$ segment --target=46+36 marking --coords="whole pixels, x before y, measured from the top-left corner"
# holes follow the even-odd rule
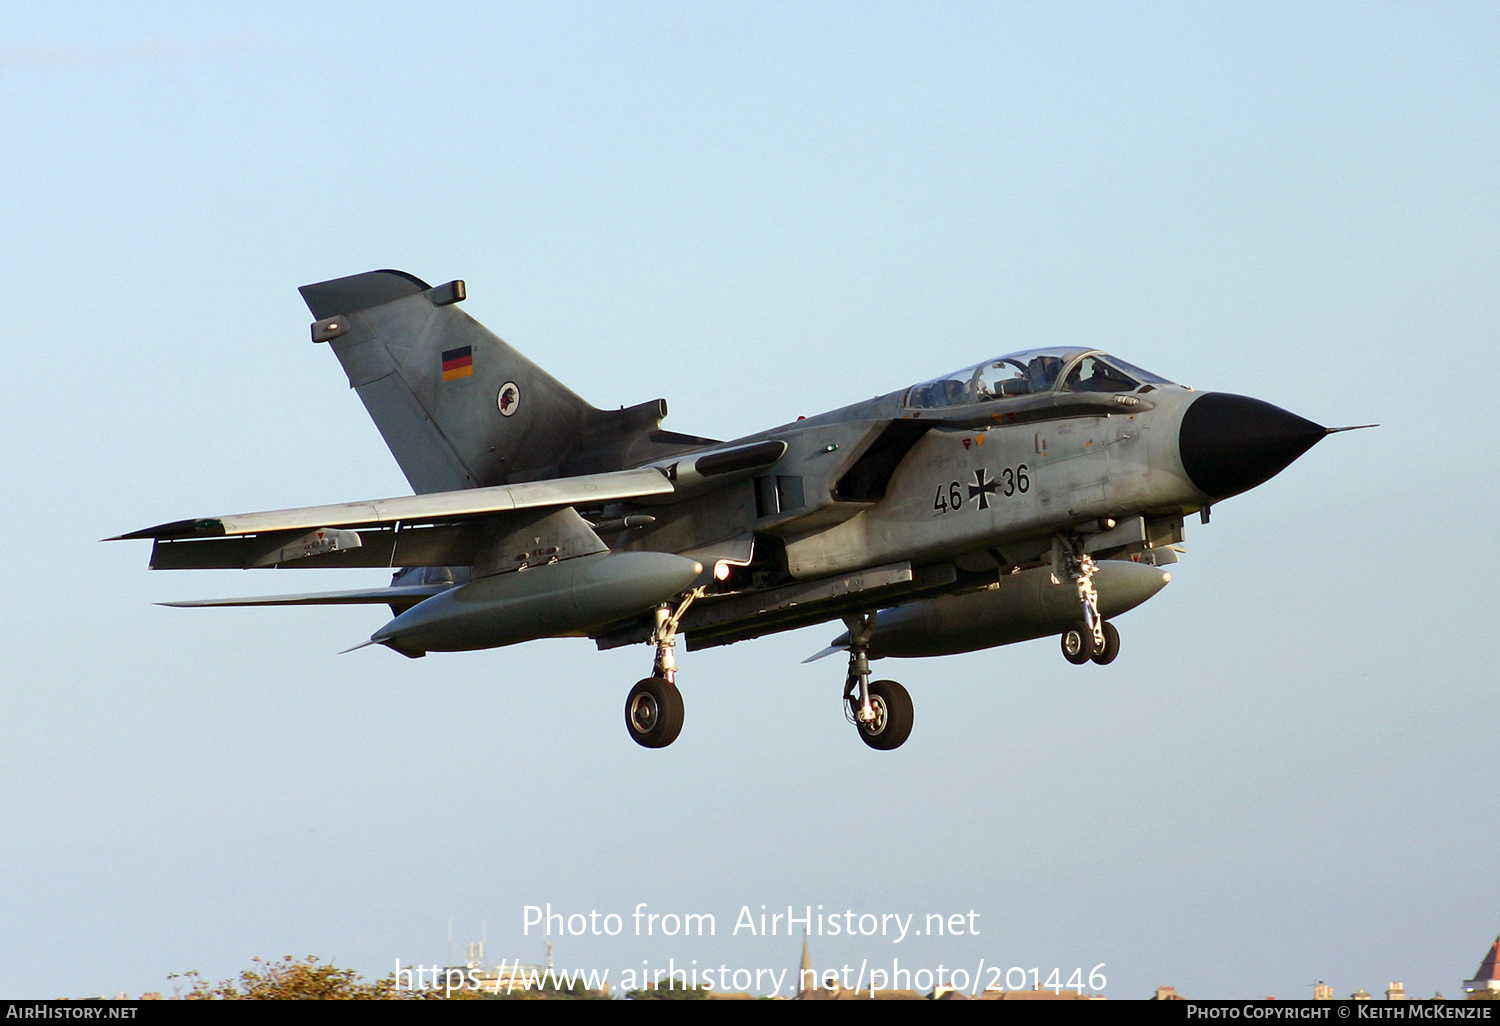
[[[974,482],[966,485],[958,480],[938,484],[934,501],[934,508],[939,514],[959,510],[968,501],[975,501],[977,509],[984,510],[990,507],[990,496],[998,492],[1005,497],[1028,492],[1030,485],[1027,464],[1020,464],[1016,467],[1002,468],[997,478],[990,481],[987,467],[974,471]],[[963,494],[966,486],[967,497]]]

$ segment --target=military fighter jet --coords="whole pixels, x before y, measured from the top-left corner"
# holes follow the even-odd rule
[[[1270,479],[1332,430],[1257,399],[1192,390],[1092,348],[1047,348],[995,358],[870,400],[726,442],[663,430],[664,399],[616,410],[596,409],[457,308],[467,293],[461,280],[434,287],[405,272],[380,270],[302,287],[315,342],[330,345],[416,494],[328,506],[178,520],[120,536],[153,540],[153,569],[395,567],[388,588],[170,603],[179,606],[386,604],[395,617],[367,640],[410,657],[504,646],[546,637],[590,637],[601,649],[643,642],[655,650],[651,673],[629,690],[624,716],[630,737],[648,749],[671,745],[684,723],[674,652],[680,634],[691,651],[840,619],[847,629],[822,654],[847,652],[842,708],[866,745],[885,751],[902,745],[913,727],[913,702],[899,682],[871,679],[870,659],[954,654],[1057,634],[1068,662],[1109,664],[1121,645],[1112,619],[1147,600],[1169,582],[1187,516]]]

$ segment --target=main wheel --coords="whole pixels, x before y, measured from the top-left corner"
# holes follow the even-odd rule
[[[1067,627],[1061,635],[1061,646],[1063,654],[1070,663],[1081,665],[1089,661],[1094,655],[1094,646],[1093,633],[1084,622],[1075,622]]]
[[[861,738],[870,747],[879,750],[892,750],[902,745],[910,735],[914,718],[913,704],[907,691],[901,684],[886,679],[870,683],[870,702],[876,717],[870,723],[857,723]],[[856,712],[859,707],[857,701],[851,700]]]
[[[655,677],[641,680],[630,691],[625,708],[625,721],[632,740],[646,748],[662,748],[671,744],[679,735],[684,719],[684,708],[681,695],[676,686],[663,678]]]
[[[1116,628],[1110,622],[1106,622],[1101,626],[1104,637],[1104,648],[1100,651],[1093,654],[1092,660],[1099,665],[1106,665],[1112,662],[1119,654],[1120,646],[1120,637]]]

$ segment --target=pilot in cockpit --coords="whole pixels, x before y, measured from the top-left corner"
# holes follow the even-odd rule
[[[1078,392],[1105,392],[1130,391],[1137,387],[1137,383],[1116,369],[1096,358],[1090,357],[1082,360],[1071,369],[1064,384],[1064,390]]]
[[[1026,374],[1029,392],[1037,393],[1051,390],[1061,369],[1062,359],[1052,356],[1037,356],[1028,363]]]

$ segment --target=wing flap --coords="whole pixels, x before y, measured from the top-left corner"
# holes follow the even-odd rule
[[[160,570],[280,568],[381,568],[470,565],[484,540],[485,520],[473,519],[437,526],[390,525],[359,529],[359,545],[303,556],[294,547],[288,559],[279,554],[290,546],[286,543],[302,532],[296,530],[258,535],[224,537],[156,539],[149,567]]]
[[[655,467],[634,470],[384,499],[177,521],[132,532],[106,540],[217,538],[288,531],[309,531],[457,520],[527,509],[583,505],[672,494],[675,486]]]

